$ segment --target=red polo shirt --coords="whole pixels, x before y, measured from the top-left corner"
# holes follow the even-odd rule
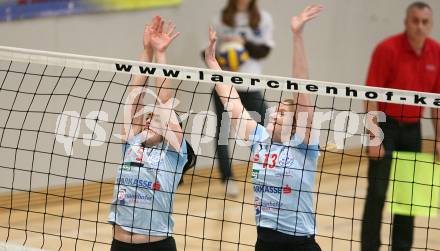
[[[378,45],[373,53],[367,79],[367,85],[371,86],[407,90],[436,93],[440,93],[440,45],[435,41],[429,38],[425,42],[421,55],[417,55],[411,47],[405,34],[403,33],[391,37],[382,42]],[[379,110],[392,117],[400,121],[412,123],[420,121],[423,108],[418,106],[403,105],[379,102]]]

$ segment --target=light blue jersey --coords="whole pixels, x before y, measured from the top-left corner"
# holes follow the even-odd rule
[[[182,145],[180,154],[171,149],[166,149],[164,143],[154,147],[142,147],[141,136],[139,133],[125,144],[124,149],[124,163],[119,167],[117,172],[112,204],[110,209],[109,222],[120,226],[125,230],[129,232],[153,236],[172,236],[174,223],[172,218],[174,195],[182,175],[183,168],[187,160],[187,146],[185,140]]]
[[[318,157],[319,157],[319,149],[318,145],[308,145],[304,144],[300,137],[294,134],[291,140],[283,144],[279,143],[270,143],[271,138],[266,129],[259,124],[250,138],[252,145],[253,167],[252,173],[254,190],[254,195],[256,211],[256,220],[257,226],[268,228],[287,234],[296,236],[315,235],[315,218],[313,206],[313,199],[314,183]]]

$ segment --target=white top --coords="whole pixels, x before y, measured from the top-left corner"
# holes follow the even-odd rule
[[[235,15],[235,19],[236,27],[230,27],[224,24],[221,19],[221,15],[216,16],[213,22],[213,26],[217,33],[219,43],[219,46],[222,42],[222,38],[226,36],[241,36],[250,42],[257,44],[264,44],[270,47],[274,47],[275,43],[273,39],[273,23],[271,15],[267,12],[263,10],[260,10],[261,18],[260,23],[257,29],[253,30],[249,25],[248,19],[249,20],[247,12],[240,12]],[[261,61],[251,58],[239,67],[241,68],[237,71],[242,72],[260,74],[262,73],[262,68]]]

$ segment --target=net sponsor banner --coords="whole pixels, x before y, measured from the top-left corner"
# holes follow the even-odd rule
[[[34,50],[10,47],[0,46],[0,59],[7,60],[11,60],[28,63],[32,63],[92,70],[157,77],[187,81],[193,81],[211,84],[228,84],[255,89],[262,89],[282,91],[290,91],[323,96],[381,102],[437,108],[440,108],[440,95],[435,93],[430,93],[375,87],[371,87],[360,84],[352,84],[300,79],[285,77],[262,75],[225,71],[218,71],[202,68],[172,65],[164,65],[153,63],[97,57]]]
[[[66,15],[86,13],[94,13],[108,11],[116,11],[135,10],[158,7],[173,6],[180,4],[182,0],[0,0],[0,21],[7,21],[31,18]]]

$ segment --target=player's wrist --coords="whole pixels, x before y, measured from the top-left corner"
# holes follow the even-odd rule
[[[144,53],[149,54],[147,55],[152,55],[153,51],[153,50],[152,46],[148,44],[149,45],[144,45],[143,48]]]
[[[140,61],[150,62],[152,60],[153,54],[153,53],[149,51],[144,49],[141,54],[140,59]]]
[[[144,51],[150,51],[148,52],[153,51],[153,49],[152,45],[148,42],[149,43],[144,43],[143,47],[144,49]]]
[[[155,53],[157,63],[166,63],[166,52],[165,50],[161,51],[162,50],[156,50]]]
[[[216,60],[212,60],[210,61],[206,61],[207,66],[211,69],[216,70],[221,70],[221,68]]]
[[[303,34],[302,30],[298,31],[294,31],[292,32],[293,36],[293,39],[296,40],[302,40],[303,38]]]

